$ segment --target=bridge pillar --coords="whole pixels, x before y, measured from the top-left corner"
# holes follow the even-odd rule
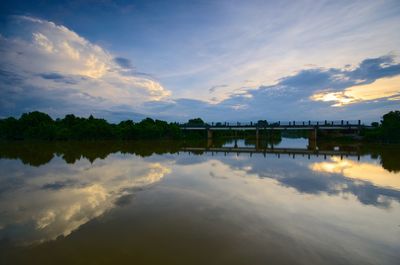
[[[273,131],[271,128],[269,131],[268,129],[268,133],[267,146],[269,142],[270,145],[270,148],[273,149],[274,149],[273,135]]]
[[[312,129],[314,130],[310,130],[309,134],[308,143],[308,149],[312,150],[316,150],[317,148],[317,128]]]
[[[212,146],[212,142],[213,144],[212,139],[213,138],[208,138],[207,141],[207,148],[211,148]]]
[[[213,133],[212,135],[212,130],[208,129],[207,130],[207,139],[212,139]]]
[[[256,148],[258,151],[259,145],[259,130],[257,126],[256,131]]]

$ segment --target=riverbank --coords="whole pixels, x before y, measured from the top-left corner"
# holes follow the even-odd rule
[[[53,119],[47,114],[37,111],[25,113],[18,119],[11,117],[4,119],[0,119],[0,140],[44,140],[49,141],[64,140],[123,140],[164,139],[199,139],[210,138],[208,129],[209,125],[199,118],[189,120],[183,126],[204,128],[204,130],[182,130],[181,124],[146,118],[139,122],[134,122],[131,120],[122,121],[117,124],[110,123],[103,119],[94,118],[92,115],[87,118],[77,117],[72,114],[67,115],[61,119]],[[340,128],[341,130],[336,132],[331,129],[325,132],[317,128],[316,132],[318,135],[310,136],[315,138],[329,140],[356,141],[360,141],[384,143],[395,143],[400,142],[400,111],[391,111],[383,116],[381,123],[374,122],[370,127],[359,125],[346,132],[347,128]],[[304,137],[310,132],[290,131],[286,131],[284,127],[282,131],[274,131],[260,130],[260,134],[257,133],[257,138],[263,138],[269,141],[279,141],[282,136],[295,137],[299,136]],[[254,133],[247,131],[246,127],[236,130],[231,130],[228,126],[225,130],[216,130],[212,131],[212,138],[217,139],[223,139],[227,137],[245,137],[251,138]],[[262,128],[268,126],[268,121],[259,121],[252,127]]]

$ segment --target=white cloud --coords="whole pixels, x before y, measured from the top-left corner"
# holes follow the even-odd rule
[[[147,110],[155,115],[160,112],[179,120],[184,120],[201,115],[206,121],[247,121],[265,119],[272,121],[285,121],[289,119],[308,120],[332,119],[339,120],[349,117],[353,119],[361,119],[366,122],[376,121],[385,113],[396,107],[399,93],[400,73],[400,66],[395,55],[387,55],[375,58],[368,58],[362,61],[355,68],[323,68],[317,67],[300,71],[292,75],[280,79],[276,84],[269,86],[261,86],[257,89],[245,88],[236,90],[226,99],[222,101],[215,100],[214,104],[198,100],[175,100],[173,104],[163,104],[151,102],[146,104]],[[342,108],[334,108],[337,106],[347,106]]]
[[[175,38],[165,39],[170,49],[167,54],[163,48],[151,55],[155,58],[162,56],[170,56],[160,65],[155,65],[155,72],[168,85],[175,88],[174,92],[177,96],[191,98],[194,93],[198,99],[207,100],[215,98],[219,101],[226,99],[231,91],[242,86],[242,80],[247,79],[253,80],[251,87],[255,88],[262,85],[268,86],[274,84],[281,78],[302,70],[307,64],[327,68],[337,68],[347,64],[355,65],[360,61],[369,57],[376,57],[391,51],[399,52],[398,44],[400,40],[400,36],[397,26],[400,22],[397,10],[399,6],[396,1],[326,2],[315,3],[308,1],[291,1],[287,3],[279,1],[261,1],[256,4],[252,1],[244,1],[233,5],[228,1],[219,5],[218,16],[224,17],[204,29],[202,25],[193,29],[194,34],[178,35],[179,44]],[[210,96],[207,88],[222,83],[230,87],[220,89]],[[207,16],[213,18],[214,13]]]
[[[0,56],[1,70],[22,76],[20,84],[13,83],[5,89],[13,92],[25,92],[21,97],[30,97],[30,90],[25,87],[36,87],[43,91],[43,101],[50,101],[48,91],[52,91],[64,95],[52,100],[62,101],[66,104],[70,103],[82,105],[93,110],[122,105],[130,106],[132,111],[142,103],[149,100],[160,100],[171,94],[158,82],[147,77],[137,75],[132,71],[128,73],[114,61],[114,56],[109,52],[98,45],[92,43],[66,27],[44,20],[23,16],[15,16],[8,22],[13,30],[13,34],[6,36],[0,36]],[[43,79],[43,74],[58,74],[57,80],[50,77]],[[92,97],[90,101],[80,99],[82,94]],[[61,82],[65,79],[71,80],[68,82]]]
[[[34,40],[38,45],[40,49],[41,48],[47,52],[50,53],[52,53],[54,50],[53,44],[49,41],[47,37],[40,33],[32,33]]]
[[[342,118],[344,112],[338,112],[339,108],[331,108],[331,105],[339,106],[346,105],[347,116],[362,119],[376,119],[395,104],[399,96],[395,92],[387,93],[379,87],[369,86],[369,96],[364,92],[358,92],[365,84],[389,78],[399,74],[400,65],[395,54],[363,60],[358,65],[353,57],[346,57],[353,67],[345,66],[334,68],[340,62],[330,65],[312,58],[313,67],[301,70],[306,61],[301,63],[293,61],[293,48],[279,45],[273,46],[278,50],[270,50],[272,44],[263,45],[264,35],[256,34],[258,42],[252,42],[256,47],[240,45],[227,54],[214,54],[206,59],[207,70],[200,75],[190,69],[194,65],[189,61],[179,61],[179,53],[171,52],[178,60],[169,60],[169,71],[178,72],[175,66],[184,64],[189,72],[187,76],[177,75],[180,81],[169,85],[174,89],[174,97],[157,81],[145,74],[138,74],[128,59],[115,56],[101,47],[83,38],[66,27],[44,20],[28,17],[18,16],[8,23],[13,33],[0,36],[0,83],[3,87],[0,91],[0,111],[2,116],[16,116],[23,112],[37,110],[47,112],[54,116],[62,116],[68,113],[79,115],[94,115],[116,121],[123,119],[140,119],[145,115],[175,121],[200,116],[208,120],[243,120],[272,119],[279,120],[292,118],[299,119],[318,119],[322,112],[326,119]],[[148,60],[157,63],[147,65],[160,77],[160,72],[157,65],[165,62],[154,57],[157,51],[147,50]],[[240,63],[230,62],[236,58],[234,51],[245,51],[258,56],[254,62],[252,56],[240,59]],[[265,82],[257,76],[265,76],[266,80],[274,72],[281,72],[270,82]],[[205,97],[196,86],[202,86],[205,93],[212,98],[212,102],[200,99]],[[375,105],[361,106],[367,97],[377,101]],[[235,74],[215,79],[215,73],[228,74],[233,69]],[[185,98],[176,98],[183,95],[179,90],[180,83],[187,85],[184,90]],[[316,31],[307,31],[307,40],[311,41]],[[301,56],[309,60],[311,52],[300,52]],[[272,60],[262,55],[265,51],[276,59]],[[289,33],[276,33],[279,40]],[[294,36],[302,35],[303,30],[299,30]],[[298,65],[294,68],[284,68],[288,65]],[[330,27],[336,28],[334,23],[329,22]],[[191,52],[195,44],[190,43]],[[231,85],[236,79],[238,85]],[[272,85],[262,85],[274,81]],[[390,47],[384,47],[387,53]],[[267,64],[257,64],[261,61]],[[229,65],[233,68],[222,66]]]

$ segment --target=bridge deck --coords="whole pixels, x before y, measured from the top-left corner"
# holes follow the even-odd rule
[[[287,126],[267,127],[245,126],[228,126],[224,127],[210,126],[199,127],[181,126],[181,129],[186,130],[216,130],[214,131],[223,130],[312,130],[316,129],[321,130],[357,130],[361,128],[365,128],[369,129],[371,127],[367,126],[313,126]]]
[[[209,122],[202,124],[193,124],[188,123],[182,124],[178,124],[179,127],[184,130],[253,130],[322,130],[358,130],[362,128],[369,129],[374,127],[362,123],[361,120],[354,120],[314,121],[308,120],[310,121],[282,121],[268,122],[264,121],[252,122]]]

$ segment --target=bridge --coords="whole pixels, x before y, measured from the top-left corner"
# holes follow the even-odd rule
[[[294,121],[284,122],[278,121],[269,123],[265,121],[253,122],[215,122],[200,124],[193,124],[187,123],[183,124],[179,124],[180,128],[184,130],[260,130],[264,129],[273,130],[312,130],[316,129],[323,130],[346,130],[359,129],[362,127],[372,127],[361,123],[361,120],[357,120],[347,121],[343,120],[337,121],[327,121],[329,120],[321,121],[312,121]]]
[[[269,122],[264,121],[254,122],[215,122],[200,124],[192,124],[188,123],[184,124],[179,124],[180,128],[185,131],[203,131],[207,132],[207,138],[212,139],[213,135],[213,131],[255,131],[256,142],[258,142],[260,131],[266,132],[290,130],[302,130],[309,131],[309,146],[316,146],[318,131],[342,131],[359,133],[361,129],[365,128],[368,129],[373,127],[361,123],[361,120],[342,120],[330,121],[326,120],[322,121],[310,121],[295,121],[283,122],[279,121],[275,122]]]

